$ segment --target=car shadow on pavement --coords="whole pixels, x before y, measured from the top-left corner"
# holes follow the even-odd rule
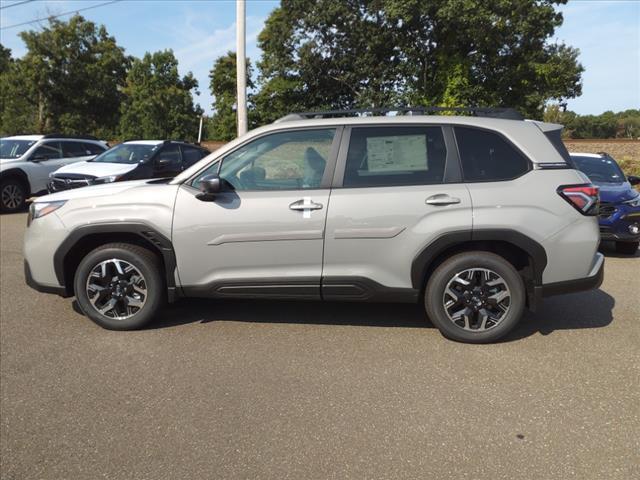
[[[166,308],[162,315],[146,328],[153,329],[167,328],[192,323],[207,323],[219,321],[355,326],[417,328],[433,328],[420,305],[367,303],[278,301],[182,299]],[[614,298],[601,290],[590,291],[546,299],[537,312],[527,312],[518,326],[502,341],[515,341],[538,333],[546,335],[558,330],[601,328],[610,324],[613,319],[612,311],[615,304]]]

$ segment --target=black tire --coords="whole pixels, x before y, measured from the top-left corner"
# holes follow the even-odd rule
[[[628,255],[635,255],[640,245],[640,242],[636,241],[637,242],[616,242],[615,247],[617,252],[621,254]]]
[[[25,207],[28,193],[23,182],[19,179],[15,178],[8,178],[0,182],[0,211],[4,213],[12,213],[22,211]]]
[[[444,336],[452,340],[468,343],[487,343],[494,342],[505,336],[521,319],[525,305],[525,288],[522,278],[512,265],[500,256],[492,253],[480,251],[472,251],[458,254],[444,261],[433,273],[429,279],[425,291],[425,306],[428,317]],[[458,323],[454,322],[449,316],[445,307],[445,290],[450,281],[459,273],[471,269],[487,269],[501,277],[504,282],[499,285],[506,285],[510,294],[507,311],[495,323],[491,319],[484,324],[490,328],[475,331],[466,329]],[[466,303],[476,299],[476,297],[460,296],[463,303],[452,303],[457,306],[451,310],[467,308]],[[462,325],[467,325],[467,320],[461,320]],[[479,298],[489,294],[485,291]],[[468,324],[473,328],[471,319]]]
[[[152,320],[164,303],[165,299],[165,286],[161,271],[161,265],[157,256],[152,252],[140,246],[124,243],[110,243],[102,246],[92,251],[82,259],[76,271],[74,281],[74,289],[77,301],[82,311],[93,321],[104,328],[111,330],[132,330],[141,328]],[[110,271],[104,281],[114,272],[115,265],[109,266],[113,259],[117,259],[130,265],[141,274],[145,291],[143,305],[125,319],[112,318],[119,313],[115,310],[103,314],[92,304],[88,290],[88,283],[89,277],[94,269],[98,268],[101,263],[106,262]],[[105,293],[105,302],[114,300],[113,288],[108,287],[109,292]],[[120,303],[116,300],[117,307],[122,310],[127,309],[121,296]],[[135,292],[131,289],[130,293],[135,296]],[[116,275],[112,279],[120,276],[115,271]],[[102,277],[96,281],[103,282]],[[123,274],[121,281],[125,282]],[[125,310],[123,317],[128,314]]]

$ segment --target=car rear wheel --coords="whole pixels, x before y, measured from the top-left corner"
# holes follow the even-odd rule
[[[434,271],[429,280],[425,292],[425,308],[430,319],[443,335],[450,339],[468,343],[488,343],[498,340],[508,333],[520,320],[525,304],[525,288],[521,277],[512,265],[501,257],[493,253],[477,251],[458,254],[445,261]]]
[[[22,182],[17,179],[10,178],[0,182],[0,209],[2,212],[9,213],[20,211],[24,209],[26,201],[27,192]]]
[[[165,297],[160,262],[154,253],[137,245],[115,243],[102,246],[91,252],[81,261],[75,274],[74,285],[77,301],[83,312],[93,321],[104,328],[114,330],[130,330],[140,328],[153,319],[161,307]]]
[[[637,252],[639,245],[640,247],[640,242],[636,241],[637,242],[616,242],[615,247],[617,252],[626,255],[633,255]]]

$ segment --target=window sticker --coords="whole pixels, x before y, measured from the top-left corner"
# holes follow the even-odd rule
[[[368,169],[369,172],[409,171],[423,171],[428,170],[427,158],[427,148],[426,135],[400,135],[396,136],[374,137],[367,137],[366,142]]]

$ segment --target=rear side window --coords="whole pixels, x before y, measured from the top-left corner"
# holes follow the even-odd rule
[[[444,175],[447,149],[441,127],[376,127],[374,128],[354,128],[351,133],[349,148],[346,163],[343,187],[352,187],[398,186],[436,184],[442,183]]]
[[[201,150],[197,148],[182,146],[182,150],[183,160],[185,168],[191,166],[205,156],[205,153]]]
[[[88,156],[92,153],[86,149],[84,144],[79,142],[65,141],[61,142],[63,153],[65,158],[79,157]]]
[[[497,133],[473,128],[461,127],[455,127],[455,133],[462,164],[464,180],[468,182],[483,182],[509,180],[517,177],[527,172],[530,168],[530,164],[527,158],[505,139]]]
[[[83,145],[85,149],[85,150],[89,152],[88,155],[97,155],[104,152],[106,149],[96,144],[90,143],[84,143]]]

